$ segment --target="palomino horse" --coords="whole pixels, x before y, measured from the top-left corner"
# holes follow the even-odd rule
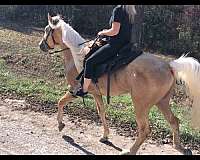
[[[132,100],[134,103],[136,118],[139,134],[134,144],[130,149],[130,154],[135,154],[150,132],[148,116],[150,109],[155,104],[163,114],[165,118],[171,126],[173,133],[173,146],[179,151],[184,154],[191,154],[190,150],[185,148],[180,144],[179,129],[179,123],[177,117],[175,117],[170,108],[169,103],[170,97],[175,84],[176,79],[184,81],[189,90],[194,102],[192,108],[192,123],[194,127],[200,127],[200,109],[197,108],[200,103],[199,96],[200,89],[199,85],[200,79],[200,65],[196,59],[183,56],[168,63],[151,54],[143,54],[137,58],[126,66],[112,74],[111,79],[111,95],[115,96],[126,93],[130,93]],[[76,31],[59,16],[52,17],[48,15],[48,24],[45,28],[45,34],[39,45],[42,51],[47,52],[51,49],[53,49],[55,45],[60,45],[61,49],[70,48],[64,51],[64,62],[67,80],[72,89],[77,85],[75,78],[82,69],[83,58],[86,53],[85,46],[80,46],[79,44],[85,41]],[[106,74],[98,79],[99,91],[93,83],[89,88],[89,91],[93,96],[95,100],[97,109],[104,127],[104,133],[101,141],[107,140],[109,132],[105,116],[105,110],[101,95],[106,95],[106,86],[107,76]],[[58,101],[58,115],[57,117],[59,130],[62,130],[64,126],[63,119],[63,108],[66,103],[73,100],[75,98],[69,91]]]

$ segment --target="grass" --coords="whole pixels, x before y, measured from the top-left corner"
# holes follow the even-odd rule
[[[26,97],[35,97],[40,101],[56,103],[59,99],[67,90],[67,85],[62,83],[63,84],[59,85],[53,82],[46,77],[34,78],[29,75],[25,76],[18,73],[10,69],[6,64],[4,59],[0,59],[0,93],[14,93],[21,96]],[[0,31],[1,39],[0,46],[2,50],[9,54],[13,54],[16,52],[25,55],[37,55],[39,51],[36,46],[37,46],[39,39],[37,36],[31,36],[24,34],[4,29]],[[134,110],[130,96],[126,95],[120,95],[122,96],[111,97],[111,104],[106,106],[106,111],[108,116],[113,122],[120,123],[129,123],[134,129],[136,126]],[[200,134],[198,131],[192,130],[189,124],[189,120],[185,118],[185,114],[189,114],[189,109],[184,107],[184,108],[179,106],[172,101],[171,105],[173,112],[180,120],[180,125],[181,137],[183,142],[188,144],[189,143],[192,145],[200,143]],[[149,118],[152,128],[152,135],[156,135],[154,137],[160,138],[164,138],[168,135],[171,135],[169,124],[166,121],[163,116],[154,105],[151,110],[149,114]],[[91,97],[86,99],[87,109],[96,112],[94,101]],[[55,75],[55,77],[57,73],[63,72],[63,64],[56,62],[56,64],[52,70]],[[78,99],[73,102],[73,105],[70,105],[72,109],[77,106],[83,107],[81,99]],[[28,58],[29,62],[32,61],[31,57]],[[105,96],[104,101],[106,102]]]
[[[25,77],[19,76],[16,74],[10,71],[6,68],[5,62],[2,58],[0,61],[0,92],[13,92],[20,95],[25,96],[29,96],[38,97],[40,100],[45,101],[55,102],[64,94],[67,89],[66,85],[62,87],[62,90],[56,86],[42,79],[33,79]]]

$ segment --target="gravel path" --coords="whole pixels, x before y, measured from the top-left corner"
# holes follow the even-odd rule
[[[4,99],[0,101],[0,154],[10,155],[13,154],[26,154],[30,155],[43,154],[43,155],[48,154],[58,155],[62,154],[69,155],[87,155],[85,154],[105,155],[120,154],[121,149],[129,149],[134,141],[130,138],[125,137],[117,135],[117,134],[114,128],[111,128],[110,143],[106,144],[99,142],[101,136],[103,131],[102,127],[88,120],[84,120],[76,119],[72,121],[66,114],[64,117],[64,122],[66,125],[62,132],[58,132],[56,118],[56,114],[52,114],[50,117],[44,114],[27,110],[16,110],[17,107],[26,107],[27,103],[23,100]],[[159,145],[152,141],[148,141],[143,144],[137,154],[149,154],[158,155],[163,154],[172,154],[176,155],[181,154],[171,147],[173,146],[167,144],[163,145]]]

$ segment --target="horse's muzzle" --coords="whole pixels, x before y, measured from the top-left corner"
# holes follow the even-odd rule
[[[40,49],[44,52],[48,52],[49,48],[48,50],[48,47],[44,41],[43,39],[42,41],[40,41],[39,45]]]

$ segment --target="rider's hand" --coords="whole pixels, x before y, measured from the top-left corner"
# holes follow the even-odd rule
[[[100,31],[99,33],[98,31],[98,35],[104,35],[104,31]]]

